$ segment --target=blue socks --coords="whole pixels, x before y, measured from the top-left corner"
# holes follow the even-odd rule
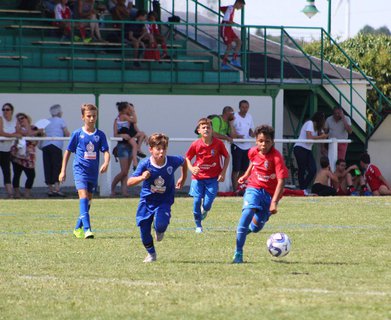
[[[80,228],[82,226],[84,227],[84,231],[86,231],[89,229],[91,229],[90,225],[89,206],[89,199],[87,198],[83,198],[79,199],[79,204],[80,212],[78,220],[76,224],[76,229]]]

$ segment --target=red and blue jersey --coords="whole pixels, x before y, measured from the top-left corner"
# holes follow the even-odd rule
[[[256,146],[250,149],[248,153],[249,159],[251,163],[252,167],[251,173],[247,180],[247,187],[250,187],[258,189],[262,188],[266,190],[272,197],[278,184],[278,179],[284,179],[288,177],[288,171],[283,158],[279,151],[272,147],[268,153],[264,154],[260,153]]]
[[[234,15],[235,9],[233,5],[229,5],[231,6],[222,6],[220,7],[220,11],[222,11],[224,13],[223,22],[228,22],[233,23],[234,19]]]
[[[204,179],[215,178],[219,176],[222,170],[222,166],[221,162],[223,156],[224,158],[228,157],[228,152],[223,142],[219,139],[213,138],[211,143],[208,145],[204,143],[202,139],[198,139],[192,143],[188,150],[186,154],[187,159],[191,160],[196,157],[195,161],[192,166],[198,166],[200,170],[197,176],[192,175],[192,179],[200,180]]]

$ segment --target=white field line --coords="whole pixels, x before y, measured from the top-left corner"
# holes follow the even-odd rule
[[[323,295],[340,295],[373,296],[391,296],[391,291],[354,291],[332,290],[317,288],[285,288],[277,287],[264,288],[263,290],[270,291],[275,291],[295,293],[305,293]],[[113,278],[96,278],[87,280],[90,282],[106,284],[121,285],[129,287],[133,287],[137,286],[144,287],[160,287],[187,286],[189,284],[173,282],[155,282],[140,280],[128,280]],[[55,276],[45,275],[20,275],[19,278],[27,280],[49,282],[47,281],[60,282],[65,282],[70,279],[59,278]],[[221,284],[217,285],[209,283],[204,283],[195,286],[206,288],[215,289],[221,289]],[[227,285],[226,288],[230,287],[234,288],[238,286]]]

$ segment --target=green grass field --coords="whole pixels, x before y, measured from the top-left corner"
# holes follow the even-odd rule
[[[248,236],[244,254],[245,263],[240,265],[231,264],[235,243],[235,231],[241,209],[241,198],[218,198],[204,225],[205,234],[195,234],[192,217],[192,198],[177,198],[172,211],[173,218],[164,240],[156,245],[158,256],[157,263],[147,264],[142,262],[146,254],[139,238],[139,232],[135,225],[135,212],[138,199],[94,199],[92,210],[92,225],[97,237],[93,240],[75,239],[71,233],[78,214],[78,200],[0,200],[0,319],[274,319],[391,319],[391,198],[364,197],[336,198],[307,197],[303,198],[285,198],[280,202],[279,213],[272,217],[262,232]],[[292,240],[292,249],[289,255],[280,259],[274,258],[267,252],[265,243],[270,234],[279,231],[287,233]]]

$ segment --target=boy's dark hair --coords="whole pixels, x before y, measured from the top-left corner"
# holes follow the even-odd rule
[[[320,159],[320,165],[322,169],[324,169],[328,167],[329,167],[330,163],[328,157],[326,156],[322,156]]]
[[[239,3],[245,4],[245,0],[237,0],[234,2]]]
[[[365,164],[369,164],[370,162],[370,155],[367,153],[365,153],[360,156],[360,161],[361,161]]]
[[[148,139],[148,145],[152,148],[157,146],[161,146],[165,148],[165,149],[168,147],[169,137],[162,133],[153,133]]]
[[[275,131],[273,127],[268,125],[261,125],[257,127],[256,127],[254,132],[256,138],[259,134],[263,134],[268,137],[274,140],[275,135]]]
[[[124,101],[120,102],[117,102],[116,105],[119,113],[120,112],[124,110],[129,106],[127,105],[131,105],[132,107],[132,104],[128,102]]]
[[[14,112],[14,106],[10,103],[6,102],[8,103],[4,103],[2,107],[3,108],[7,107],[7,106],[12,110],[10,111]]]
[[[337,166],[341,164],[342,163],[346,163],[346,160],[341,158],[342,159],[338,159],[336,162],[336,164]]]
[[[157,19],[157,15],[156,12],[152,11],[150,11],[147,16],[148,21],[151,17],[155,17],[153,18]]]

